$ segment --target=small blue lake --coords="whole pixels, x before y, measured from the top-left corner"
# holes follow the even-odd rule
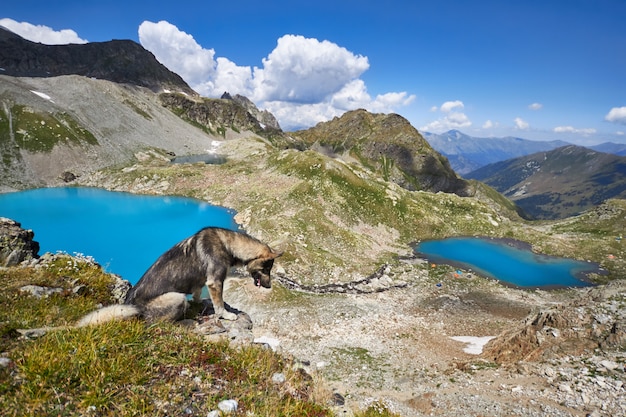
[[[77,253],[92,257],[109,272],[115,273],[134,284],[155,260],[170,247],[204,227],[214,226],[237,230],[233,211],[195,199],[169,196],[149,196],[118,192],[112,192],[95,188],[44,188],[11,193],[0,194],[0,216],[19,221],[24,229],[32,229],[40,246],[39,254],[62,251],[71,254]]]
[[[585,274],[593,272],[600,273],[602,272],[597,264],[565,258],[561,258],[533,253],[529,246],[520,242],[501,239],[497,239],[466,237],[458,237],[439,240],[425,241],[416,245],[415,251],[418,256],[428,259],[432,263],[447,264],[466,269],[470,269],[481,275],[495,279],[512,286],[527,288],[546,288],[582,287],[594,285],[585,280]]]

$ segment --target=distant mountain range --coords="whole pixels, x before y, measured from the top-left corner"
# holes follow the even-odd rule
[[[457,173],[464,175],[490,164],[539,152],[549,151],[564,146],[572,144],[561,140],[545,141],[537,141],[514,137],[488,138],[469,136],[457,130],[451,130],[441,134],[422,132],[422,134],[432,147],[443,155],[447,157],[452,167]],[[608,142],[588,148],[601,152],[609,153],[621,156],[626,156],[626,144],[617,144]]]
[[[592,150],[588,148],[573,145],[569,145],[549,151],[541,152],[488,165],[465,175],[466,178],[479,180],[489,185],[512,200],[529,216],[536,219],[554,219],[563,218],[578,214],[597,205],[610,198],[626,198],[626,157]]]

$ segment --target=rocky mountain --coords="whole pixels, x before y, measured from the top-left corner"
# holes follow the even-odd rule
[[[155,56],[135,42],[128,40],[116,40],[83,44],[53,45],[46,45],[29,41],[0,26],[0,74],[17,77],[53,77],[73,74],[93,78],[107,80],[123,84],[129,84],[148,88],[156,92],[166,90],[179,91],[191,95],[197,95],[180,76],[172,72],[156,60]]]
[[[232,96],[226,91],[221,98],[224,99],[233,100],[242,106],[260,123],[261,127],[265,129],[268,128],[275,130],[280,131],[282,130],[277,120],[274,115],[270,112],[266,110],[259,110],[256,106],[251,100],[244,96],[237,94]]]
[[[597,152],[580,146],[570,145],[550,151],[537,153],[488,165],[466,175],[466,177],[482,181],[494,188],[512,200],[531,217],[539,219],[559,219],[578,214],[595,206],[610,198],[626,198],[626,158],[611,154]]]
[[[423,132],[423,136],[433,148],[448,158],[453,169],[460,174],[464,175],[483,166],[493,163],[538,152],[551,150],[569,144],[562,141],[534,141],[515,137],[491,138],[472,137],[457,130],[452,130],[441,134]]]
[[[308,147],[329,156],[358,161],[379,174],[384,178],[392,181],[409,190],[423,190],[435,192],[441,191],[455,193],[462,196],[468,195],[469,184],[457,176],[445,158],[432,148],[413,126],[404,118],[396,114],[373,114],[363,110],[354,110],[327,122],[323,122],[307,130],[293,132],[292,136],[300,140]]]
[[[179,76],[166,69],[148,52],[132,41],[118,41],[81,45],[43,45],[27,41],[8,31],[0,29],[0,160],[0,191],[59,184],[91,171],[135,160],[139,152],[159,149],[165,159],[178,155],[198,155],[213,151],[214,144],[234,136],[254,133],[283,142],[285,137],[273,115],[257,109],[255,105],[244,97],[227,95],[228,99],[204,99],[194,93]]]
[[[273,115],[266,111],[261,111],[247,98],[237,95],[233,98],[226,92],[221,99],[215,99],[192,97],[179,93],[163,93],[159,95],[159,99],[163,106],[169,109],[184,120],[202,129],[211,134],[217,134],[223,136],[227,130],[238,131],[250,131],[267,138],[281,139],[285,136]]]
[[[212,135],[185,121],[163,106],[157,94],[147,88],[128,84],[122,84],[76,75],[53,77],[11,77],[0,74],[0,189],[19,189],[64,183],[61,177],[77,176],[112,165],[127,163],[136,159],[136,153],[157,149],[179,155],[206,153],[213,140],[222,140],[224,136]]]

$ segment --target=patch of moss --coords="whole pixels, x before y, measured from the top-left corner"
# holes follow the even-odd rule
[[[351,368],[358,380],[356,385],[360,387],[379,387],[384,381],[383,374],[390,365],[382,358],[373,356],[367,349],[360,347],[346,347],[342,348],[332,348],[331,360],[337,364]],[[333,379],[332,374],[329,378]],[[359,371],[363,371],[362,375]]]
[[[96,145],[98,142],[93,134],[80,126],[80,125],[75,119],[65,112],[61,113],[47,114],[35,112],[26,106],[18,105],[11,107],[13,135],[16,145],[23,149],[32,152],[49,152],[59,143],[87,144]]]

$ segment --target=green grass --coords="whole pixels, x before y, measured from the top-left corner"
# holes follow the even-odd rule
[[[4,122],[0,129],[0,140],[8,143],[12,133],[16,145],[31,152],[50,152],[57,143],[90,144],[95,146],[98,142],[92,133],[80,126],[79,122],[67,113],[38,113],[25,106],[15,105],[10,109],[12,116],[12,132],[9,131],[8,122]]]
[[[210,342],[186,327],[164,322],[149,324],[140,320],[114,321],[103,325],[80,328],[69,327],[53,330],[38,339],[23,339],[17,329],[50,326],[66,326],[97,306],[111,304],[110,290],[115,280],[89,259],[57,255],[38,266],[5,268],[0,273],[0,352],[11,360],[10,366],[0,368],[0,414],[10,416],[146,416],[205,415],[225,399],[238,400],[238,410],[232,415],[277,416],[333,416],[328,404],[330,394],[319,381],[304,372],[290,360],[268,349],[253,345],[231,346],[227,341]],[[59,288],[63,291],[49,297],[38,299],[20,290],[25,284]],[[394,416],[384,408],[371,407],[354,415],[359,416]],[[285,383],[275,383],[272,378],[277,372],[285,375]],[[77,292],[72,289],[85,284],[87,290]]]

